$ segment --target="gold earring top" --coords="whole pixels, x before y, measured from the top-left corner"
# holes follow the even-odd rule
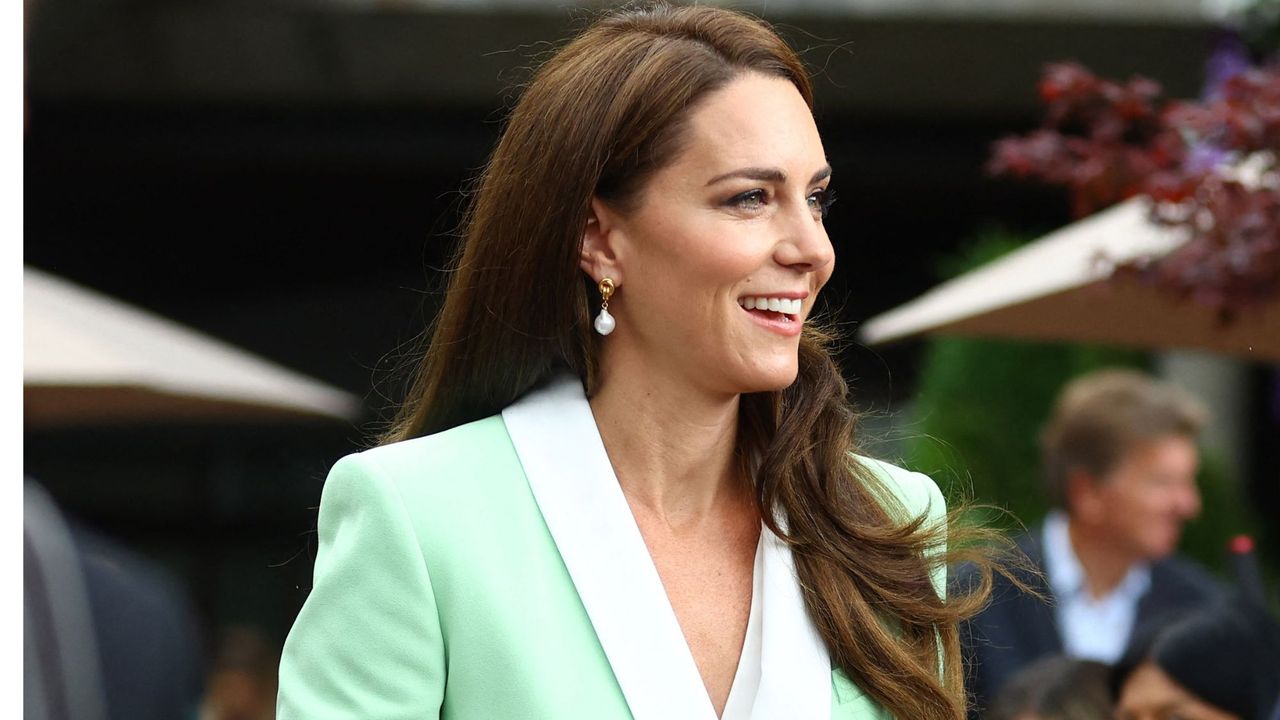
[[[599,283],[598,288],[604,302],[607,302],[615,291],[615,285],[611,278],[605,276]]]

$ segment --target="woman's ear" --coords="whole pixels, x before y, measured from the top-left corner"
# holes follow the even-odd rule
[[[606,277],[611,278],[617,286],[622,284],[622,272],[619,260],[619,248],[621,237],[619,225],[620,216],[604,202],[597,197],[593,197],[590,202],[588,218],[584,229],[580,263],[582,270],[596,282]]]

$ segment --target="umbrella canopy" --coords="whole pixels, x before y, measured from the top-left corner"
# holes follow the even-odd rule
[[[1152,288],[1134,283],[1108,283],[1113,264],[1137,258],[1164,255],[1186,240],[1181,234],[1149,222],[1144,199],[1135,198],[1079,221],[941,285],[914,300],[867,321],[859,333],[868,344],[883,343],[923,333],[949,334],[998,338],[1099,343],[1147,348],[1207,350],[1257,361],[1280,362],[1280,301],[1240,315],[1232,324],[1222,325],[1212,310],[1189,302],[1179,302]]]
[[[353,396],[166,319],[26,266],[24,270],[24,422],[28,427],[140,421],[157,422],[180,420],[244,421],[312,417],[354,419],[361,405]]]

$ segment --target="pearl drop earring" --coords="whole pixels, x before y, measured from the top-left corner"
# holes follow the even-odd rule
[[[598,286],[602,299],[600,312],[594,320],[594,328],[601,336],[608,336],[616,327],[616,321],[608,311],[609,300],[615,290],[615,286],[611,278],[605,277],[600,282]]]

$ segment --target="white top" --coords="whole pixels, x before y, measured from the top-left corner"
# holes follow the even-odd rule
[[[1053,511],[1046,518],[1043,529],[1043,541],[1045,570],[1049,585],[1057,601],[1055,610],[1066,655],[1112,664],[1120,659],[1127,645],[1135,620],[1138,602],[1150,586],[1150,566],[1139,562],[1132,566],[1114,590],[1102,598],[1093,598],[1088,589],[1084,572],[1071,544],[1066,514],[1061,511]]]
[[[564,375],[502,411],[503,418],[540,510],[568,570],[635,720],[716,720],[715,711],[660,578],[614,472],[578,378]],[[766,527],[762,527],[753,576],[752,607],[742,654],[722,720],[827,719],[831,716],[832,672],[827,651],[806,610],[790,549]]]
[[[753,571],[752,597],[747,628],[737,670],[722,715],[722,720],[751,720],[752,711],[758,692],[761,674],[762,630],[762,611],[760,599],[762,594],[764,533],[767,529],[762,529],[761,538],[757,545]]]

